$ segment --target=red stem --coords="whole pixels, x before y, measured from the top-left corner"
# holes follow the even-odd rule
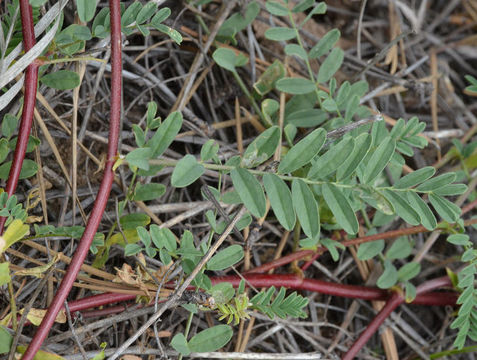
[[[39,349],[48,334],[50,329],[53,324],[58,313],[63,306],[65,300],[69,293],[79,271],[89,250],[91,243],[100,223],[111,190],[114,174],[112,169],[117,153],[117,147],[119,136],[121,93],[121,29],[120,6],[119,0],[110,0],[109,3],[110,8],[112,65],[111,78],[111,100],[110,127],[107,160],[103,177],[94,206],[82,237],[76,250],[69,267],[53,300],[41,324],[22,358],[24,360],[32,360],[34,356]]]
[[[389,297],[389,293],[381,289],[350,285],[342,285],[311,279],[302,279],[295,275],[289,275],[275,274],[271,275],[259,274],[244,275],[248,283],[255,287],[267,287],[274,286],[278,288],[282,286],[297,290],[307,290],[336,296],[353,297],[369,300],[382,300]],[[69,302],[70,312],[74,312],[124,301],[134,300],[137,295],[113,293],[106,293],[88,297],[78,300]],[[418,287],[420,293],[412,303],[416,305],[439,306],[451,306],[455,305],[458,295],[457,293],[449,292],[425,292],[426,288]],[[241,278],[237,276],[226,276],[222,277],[210,277],[213,284],[229,281],[237,288]],[[422,286],[429,286],[429,284],[434,288],[438,287],[433,282],[437,280],[442,287],[449,286],[450,282],[447,278],[439,278],[427,282]]]
[[[34,61],[26,68],[25,78],[24,101],[17,142],[15,149],[12,163],[6,187],[6,191],[10,197],[15,193],[27,147],[33,119],[33,114],[35,106],[38,76],[38,66]],[[25,52],[28,52],[35,44],[34,26],[32,12],[32,8],[27,0],[20,0],[20,6],[22,29],[23,43]],[[7,217],[0,217],[0,234],[2,234]]]
[[[242,274],[249,274],[264,273],[268,271],[287,264],[292,262],[296,260],[299,260],[307,256],[315,254],[315,251],[311,250],[300,250],[267,263],[260,266],[247,271]]]
[[[381,325],[398,306],[403,303],[404,300],[401,295],[397,292],[395,292],[376,316],[361,334],[356,341],[344,356],[341,360],[350,360],[355,359],[358,353],[365,345],[378,329]]]
[[[401,294],[401,292],[396,291],[386,303],[384,307],[380,311],[372,321],[360,335],[359,337],[341,360],[350,360],[355,358],[358,353],[365,345],[381,325],[399,305],[401,305],[405,300]],[[450,280],[447,276],[430,280],[418,286],[416,291],[418,296],[438,288],[452,285]]]

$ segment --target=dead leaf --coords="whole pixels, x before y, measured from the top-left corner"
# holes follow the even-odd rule
[[[37,326],[39,326],[45,315],[47,311],[47,310],[43,309],[39,309],[31,308],[29,312],[28,311],[27,319],[33,324]],[[60,323],[66,323],[66,315],[64,310],[60,310],[55,320],[55,322]],[[21,309],[18,313],[23,315],[24,310],[25,309]]]
[[[42,278],[42,274],[46,272],[49,268],[59,261],[62,254],[63,253],[57,253],[54,257],[49,263],[44,265],[26,269],[16,271],[13,275],[24,276],[33,276],[38,278]]]

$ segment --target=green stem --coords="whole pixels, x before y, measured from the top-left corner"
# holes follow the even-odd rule
[[[260,117],[260,118],[264,124],[268,126],[272,126],[273,124],[266,119],[262,113],[258,105],[253,97],[248,90],[246,86],[238,74],[237,71],[232,71],[232,73],[239,86],[246,96],[251,103],[254,109]]]
[[[292,181],[298,179],[308,184],[313,185],[333,184],[336,187],[352,189],[360,188],[363,186],[360,184],[344,184],[339,182],[327,181],[313,180],[301,177],[278,174],[274,174],[283,180],[288,181]],[[167,159],[153,159],[149,160],[149,164],[154,165],[160,165],[168,167],[174,167],[178,164],[178,160]],[[222,171],[230,171],[236,168],[233,166],[203,163],[202,164],[205,168],[209,170]],[[387,185],[386,187],[379,187],[373,188],[378,191],[386,190],[390,190],[396,192],[405,192],[410,191],[419,192],[415,189],[396,189]],[[251,173],[258,176],[262,176],[270,172],[260,170],[246,169]],[[122,165],[126,165],[127,161],[123,160]]]
[[[456,349],[448,350],[432,354],[428,357],[431,359],[437,359],[443,357],[452,355],[463,354],[477,351],[477,344],[473,346],[465,347],[461,349]]]
[[[102,59],[96,58],[95,57],[83,56],[84,57],[65,58],[46,60],[39,60],[37,61],[41,62],[41,65],[45,65],[59,63],[65,63],[81,61],[95,61],[99,62],[106,63],[106,61]]]
[[[319,105],[320,105],[321,108],[321,99],[319,95],[317,86],[316,85],[316,80],[312,70],[310,62],[308,58],[307,58],[305,59],[304,59],[307,69],[310,80],[314,83],[315,83],[315,91]],[[292,12],[289,11],[288,14],[289,14],[289,18],[295,32],[298,44],[302,49],[304,52],[308,53],[305,48],[298,29],[294,20]]]
[[[190,312],[187,320],[186,327],[184,333],[185,338],[187,339],[190,329],[192,321],[194,314],[191,312]],[[182,360],[183,356],[182,354],[179,354],[178,360]]]

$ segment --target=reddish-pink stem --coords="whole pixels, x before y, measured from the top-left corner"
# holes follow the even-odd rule
[[[249,274],[264,273],[268,271],[287,264],[292,262],[296,260],[299,260],[307,256],[312,255],[316,252],[312,250],[300,250],[267,263],[260,266],[247,271],[242,274]]]
[[[381,289],[350,285],[342,285],[311,279],[302,279],[295,275],[291,275],[275,274],[271,275],[259,274],[250,274],[244,276],[249,284],[255,287],[267,287],[274,286],[278,288],[282,286],[296,290],[307,290],[332,295],[349,297],[353,297],[370,300],[381,300],[389,297],[389,293]],[[91,296],[83,299],[69,302],[70,311],[74,312],[124,301],[134,300],[137,295],[113,293],[106,293],[104,294]],[[458,294],[453,292],[424,292],[423,288],[419,288],[420,293],[412,303],[416,305],[439,306],[453,306],[456,302]],[[223,277],[211,277],[212,283],[231,282],[236,288],[242,278],[235,276],[225,276]],[[432,282],[437,280],[442,287],[450,285],[449,281],[444,278],[438,278],[438,279],[426,282],[425,287],[431,284],[432,288],[438,287]],[[122,310],[118,307],[118,311]]]
[[[111,78],[111,99],[110,122],[108,149],[107,159],[102,180],[95,203],[84,232],[63,280],[43,320],[30,344],[22,358],[24,360],[31,360],[39,349],[46,337],[58,313],[63,306],[65,300],[69,292],[89,250],[91,243],[100,223],[110,192],[114,176],[112,168],[114,164],[117,153],[117,146],[119,137],[121,96],[121,29],[120,6],[119,0],[110,0],[111,36],[112,65]]]
[[[397,292],[395,292],[376,316],[361,334],[356,341],[344,356],[341,360],[350,360],[355,359],[356,355],[369,340],[371,337],[377,330],[380,326],[389,316],[404,300],[401,295]]]
[[[33,114],[35,106],[38,76],[38,65],[33,61],[26,69],[25,79],[24,100],[18,138],[17,141],[6,187],[6,191],[10,197],[13,195],[17,186],[27,147],[33,119]],[[25,52],[28,52],[35,44],[34,26],[32,12],[32,8],[27,0],[20,0],[20,6],[23,42]],[[6,217],[0,217],[0,234],[3,233],[4,226],[6,221]]]
[[[350,360],[355,358],[358,353],[365,345],[381,325],[399,305],[401,305],[405,300],[400,292],[396,291],[386,303],[384,307],[380,311],[372,321],[360,335],[359,337],[341,360]],[[447,276],[430,280],[418,286],[416,292],[418,296],[438,288],[452,285],[450,280]]]

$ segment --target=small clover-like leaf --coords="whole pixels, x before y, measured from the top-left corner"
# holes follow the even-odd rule
[[[171,184],[176,187],[185,187],[191,184],[197,180],[205,171],[204,165],[198,163],[193,155],[188,154],[182,159],[177,163],[172,175],[171,180]]]

